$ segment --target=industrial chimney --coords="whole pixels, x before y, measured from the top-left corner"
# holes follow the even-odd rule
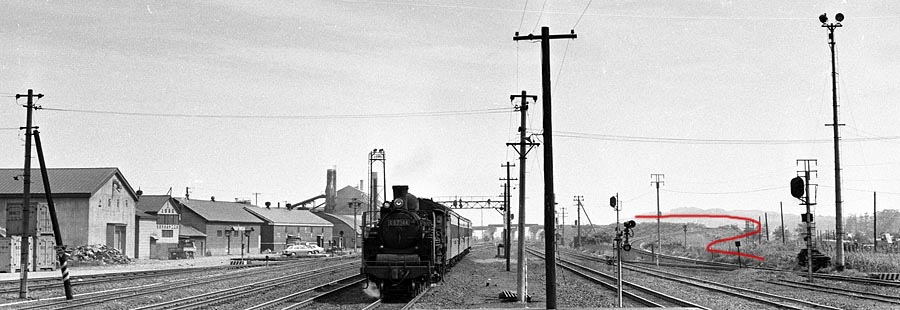
[[[333,214],[337,205],[336,200],[336,169],[327,169],[327,176],[325,193],[326,199],[325,212]]]

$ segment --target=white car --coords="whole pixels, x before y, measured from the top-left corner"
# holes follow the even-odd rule
[[[283,256],[313,257],[325,256],[325,250],[321,247],[314,244],[296,244],[290,246],[281,252]]]

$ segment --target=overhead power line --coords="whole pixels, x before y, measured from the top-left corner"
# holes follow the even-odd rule
[[[309,115],[255,115],[225,114],[214,115],[206,114],[153,113],[144,112],[107,111],[97,110],[46,108],[42,110],[49,111],[66,112],[92,114],[119,115],[147,117],[199,118],[224,119],[293,119],[316,120],[341,119],[366,119],[389,118],[428,117],[493,114],[497,114],[514,112],[513,108],[497,108],[470,110],[440,111],[424,112],[392,113],[356,114]]]
[[[596,134],[575,132],[557,131],[555,136],[583,139],[613,141],[632,142],[655,143],[684,144],[716,144],[753,145],[772,145],[795,144],[816,144],[833,143],[832,139],[710,139],[688,138],[651,137]],[[884,136],[880,137],[848,138],[842,140],[844,141],[855,142],[881,141],[892,140],[900,140],[900,136]]]
[[[785,190],[786,186],[779,186],[777,187],[766,188],[741,191],[717,192],[697,192],[681,191],[666,189],[660,189],[661,191],[677,193],[688,194],[696,194],[713,195],[736,194],[751,193],[768,191],[777,190]]]

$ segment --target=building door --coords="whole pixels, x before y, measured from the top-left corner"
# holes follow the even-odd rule
[[[126,226],[124,225],[118,225],[114,227],[116,228],[115,229],[116,249],[119,249],[123,254],[127,252],[125,252],[126,246]]]
[[[115,247],[115,224],[107,224],[106,231],[106,245],[109,247]]]
[[[120,250],[123,254],[126,253],[126,225],[120,224],[107,224],[107,246]]]
[[[150,237],[150,246],[148,250],[150,260],[151,259],[156,259],[157,257],[156,244],[156,239],[155,239],[152,237]],[[137,254],[139,253],[135,253],[135,256],[139,255]]]

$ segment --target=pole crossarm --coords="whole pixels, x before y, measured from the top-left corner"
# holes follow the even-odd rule
[[[527,40],[533,41],[542,39],[541,35],[528,34],[520,37],[519,32],[515,32],[514,41]],[[563,34],[549,35],[548,38],[551,39],[574,39],[578,37],[574,32],[573,28],[569,34]]]
[[[522,156],[526,156],[530,151],[532,149],[535,147],[540,145],[540,143],[529,142],[527,143],[516,143],[510,142],[505,144],[508,146],[513,146],[518,155]],[[528,146],[527,150],[523,147],[519,148],[515,148],[518,146]],[[523,153],[523,150],[520,149],[525,149]]]

